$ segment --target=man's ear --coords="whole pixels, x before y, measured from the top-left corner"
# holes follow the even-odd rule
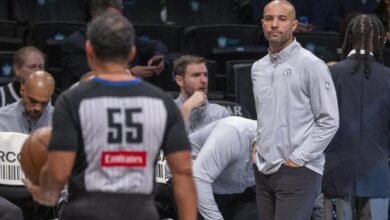
[[[21,83],[19,93],[20,91],[21,96],[23,97],[25,93],[26,87],[25,89],[25,84],[23,83]]]
[[[137,51],[135,46],[132,46],[131,51],[129,53],[128,58],[128,62],[131,63],[135,57]]]
[[[85,43],[85,51],[87,59],[93,59],[94,55],[94,51],[92,46],[89,40],[88,39]]]
[[[179,87],[183,87],[183,76],[180,75],[176,75],[175,78],[176,82]]]
[[[293,20],[293,33],[295,31],[298,26],[298,22],[299,23],[297,19]]]

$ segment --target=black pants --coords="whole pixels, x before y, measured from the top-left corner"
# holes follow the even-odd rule
[[[69,196],[69,200],[64,209],[61,220],[134,220],[158,220],[159,218],[152,196],[146,195],[139,195],[135,194],[129,195],[118,193],[88,193],[83,195]]]
[[[167,184],[157,183],[155,185],[155,196],[154,201],[158,212],[161,219],[166,218],[178,219],[177,218],[177,208],[175,200],[172,186],[171,181],[167,181],[169,182]]]
[[[256,181],[256,197],[259,220],[309,220],[312,212],[315,200],[320,191],[322,176],[319,174],[305,167],[290,167],[282,165],[278,171],[270,175],[266,175],[258,171],[257,167],[254,164],[254,169]]]
[[[254,187],[251,187],[242,193],[237,194],[221,195],[213,194],[219,209],[221,212],[225,220],[250,220],[257,219],[256,200],[256,196]],[[156,184],[156,188],[155,203],[160,216],[160,218],[168,218],[177,219],[177,209],[173,193],[172,187],[170,181],[166,184]],[[204,219],[199,212],[198,215],[198,220],[202,220]]]
[[[255,188],[251,187],[246,189],[243,193],[227,195],[221,195],[213,194],[219,209],[221,212],[225,220],[252,220],[258,218],[256,207],[256,199]]]

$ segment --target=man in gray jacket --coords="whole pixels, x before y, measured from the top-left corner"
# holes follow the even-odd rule
[[[204,58],[190,55],[185,55],[174,61],[174,71],[177,85],[180,87],[180,95],[175,101],[181,112],[185,123],[187,132],[189,134],[216,120],[230,116],[230,114],[226,108],[217,104],[208,103],[207,95],[208,89],[208,71],[206,66],[206,62]]]
[[[41,127],[47,126],[51,124],[51,120],[54,109],[50,102],[55,86],[55,80],[50,74],[44,71],[36,71],[27,77],[25,82],[21,85],[20,92],[22,98],[18,101],[4,107],[0,108],[0,131],[5,132],[16,132],[28,134]]]
[[[304,220],[310,218],[316,196],[319,194],[325,158],[323,152],[337,131],[339,120],[336,94],[330,73],[324,62],[302,47],[293,37],[293,32],[297,26],[294,6],[287,1],[275,0],[265,6],[262,24],[265,36],[269,43],[269,54],[255,63],[252,68],[252,78],[258,121],[255,162],[258,168],[255,170],[258,212],[262,219],[276,219]]]

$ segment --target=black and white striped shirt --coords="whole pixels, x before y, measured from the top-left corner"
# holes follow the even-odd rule
[[[12,82],[0,87],[0,107],[4,107],[5,106],[13,103],[17,101],[21,98],[20,95],[19,91],[20,87],[20,83],[16,81],[14,81]]]
[[[69,183],[70,196],[73,191],[139,194],[149,195],[153,193],[154,179],[154,169],[157,156],[161,147],[165,154],[182,150],[191,150],[181,116],[174,102],[159,89],[138,79],[129,81],[113,82],[96,77],[91,80],[83,83],[59,96],[53,117],[53,130],[52,137],[49,147],[49,151],[64,150],[77,151],[77,157]]]

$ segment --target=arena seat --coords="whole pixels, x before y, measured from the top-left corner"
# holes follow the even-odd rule
[[[165,44],[168,48],[170,52],[180,52],[181,50],[182,43],[183,39],[183,31],[181,26],[174,25],[158,24],[149,24],[133,23],[134,27],[136,31],[137,37],[144,37],[148,38],[152,40],[158,40]]]
[[[246,107],[250,113],[253,117],[253,119],[257,119],[254,96],[253,91],[253,86],[251,76],[251,70],[252,64],[237,64],[239,65],[234,65],[233,69],[234,73],[234,79],[236,91],[235,94],[235,101]]]
[[[33,23],[39,21],[63,21],[84,22],[86,21],[87,1],[79,0],[16,0],[12,0],[12,6],[11,4],[13,19],[14,19],[20,22]]]
[[[213,100],[212,103],[218,104],[224,106],[231,114],[231,115],[244,117],[247,118],[252,119],[253,117],[250,113],[246,108],[246,107],[239,103],[231,101],[221,100]]]
[[[305,48],[309,50],[314,54],[326,62],[333,61],[340,61],[340,55],[338,52],[338,50],[341,46],[339,33],[327,32],[295,32],[294,35],[299,43]]]
[[[167,10],[167,20],[177,25],[185,26],[200,25],[225,24],[240,24],[239,9],[239,2],[230,0],[206,0],[208,1],[200,0],[182,0],[178,1],[174,0],[166,0]]]
[[[27,42],[37,47],[47,55],[47,67],[62,68],[61,47],[65,38],[77,30],[81,30],[86,28],[86,23],[82,22],[50,21],[35,22],[28,30]]]
[[[184,51],[193,54],[199,55],[207,58],[211,58],[212,50],[215,48],[241,48],[247,46],[259,46],[261,42],[261,33],[257,25],[244,25],[224,24],[222,25],[208,25],[192,26],[184,29]]]
[[[155,23],[157,24],[162,23],[161,20],[160,13],[162,8],[160,4],[160,1],[152,0],[123,0],[123,7],[124,5],[123,14],[127,17],[128,17],[131,22],[136,23]]]
[[[16,50],[20,48],[24,45],[23,39],[19,36],[19,27],[17,22],[16,21],[6,20],[0,20],[0,31],[1,29],[0,38],[0,51],[3,51]]]
[[[235,100],[236,90],[236,83],[235,85],[236,75],[235,77],[236,72],[234,70],[234,66],[244,64],[251,64],[251,65],[257,60],[252,59],[248,59],[246,60],[228,60],[226,63],[226,73],[225,71],[226,77],[226,88],[225,92],[226,92],[225,96],[230,100]]]
[[[8,83],[12,81],[13,80],[15,75],[14,74],[12,68],[13,61],[13,57],[15,53],[14,51],[0,51],[0,85],[3,85]]]

